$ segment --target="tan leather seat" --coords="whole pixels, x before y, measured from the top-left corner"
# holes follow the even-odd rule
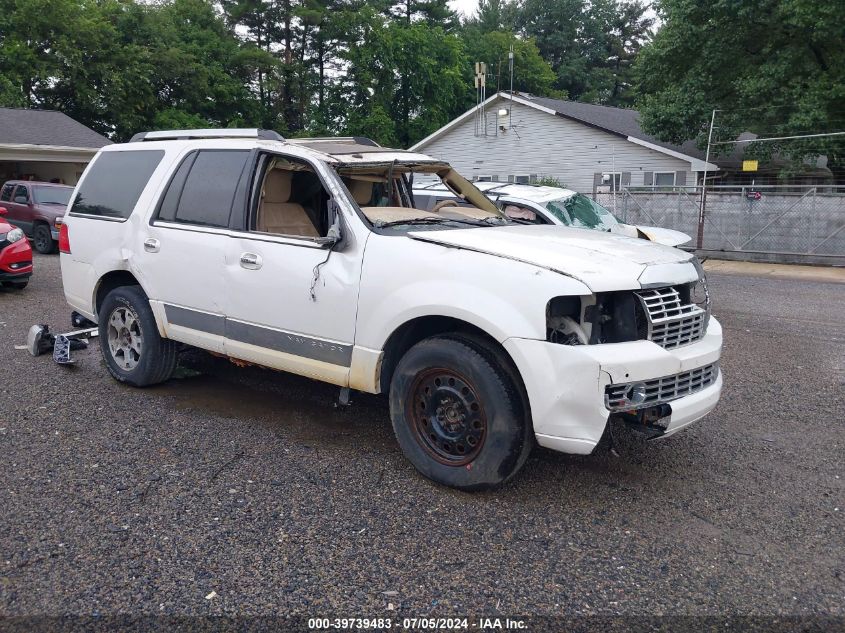
[[[289,202],[291,192],[292,172],[287,170],[273,169],[266,174],[256,226],[257,231],[287,235],[299,235],[309,237],[320,237],[319,233],[301,204]]]
[[[365,180],[349,179],[345,179],[345,183],[357,204],[360,206],[366,206],[371,202],[373,195],[373,183]]]

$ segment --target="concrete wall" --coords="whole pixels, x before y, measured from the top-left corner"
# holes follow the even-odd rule
[[[528,106],[501,99],[487,106],[487,136],[477,136],[473,115],[436,139],[418,148],[422,152],[450,162],[465,177],[472,179],[482,176],[497,176],[499,181],[507,181],[509,175],[533,175],[554,177],[567,187],[586,193],[593,193],[594,173],[630,172],[630,186],[644,186],[646,172],[682,172],[686,185],[695,184],[695,175],[687,162],[630,142],[623,138],[562,117],[547,113]],[[497,110],[512,106],[512,129],[496,135]]]
[[[803,261],[809,258],[845,264],[845,195],[820,193],[808,188],[804,193],[783,193],[763,191],[760,200],[751,200],[742,192],[708,192],[704,230],[703,249],[739,253],[775,253],[783,255],[801,255],[806,257],[783,257],[769,261]],[[692,236],[694,244],[698,228],[699,193],[691,189],[687,192],[627,192],[617,198],[617,216],[630,223],[661,226],[682,231]],[[598,201],[612,209],[612,201],[609,196],[599,196]]]

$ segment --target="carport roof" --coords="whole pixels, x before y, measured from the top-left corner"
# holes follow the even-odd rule
[[[9,108],[0,108],[0,145],[37,145],[74,148],[99,148],[112,143],[109,139],[59,111]]]

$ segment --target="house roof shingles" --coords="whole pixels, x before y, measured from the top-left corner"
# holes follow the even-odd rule
[[[578,120],[586,124],[600,128],[626,137],[630,136],[704,161],[705,153],[699,149],[694,141],[689,141],[681,145],[677,145],[661,141],[643,131],[640,125],[640,114],[638,110],[532,96],[523,95],[517,95],[550,109],[565,117]]]
[[[111,144],[110,140],[61,112],[50,110],[39,110],[8,108],[0,108],[0,144],[17,144],[59,146],[85,148],[99,148]]]

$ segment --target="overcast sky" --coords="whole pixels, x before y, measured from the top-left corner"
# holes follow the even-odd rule
[[[477,10],[478,4],[478,0],[450,0],[449,4],[452,9],[461,13],[465,16],[470,16]]]

